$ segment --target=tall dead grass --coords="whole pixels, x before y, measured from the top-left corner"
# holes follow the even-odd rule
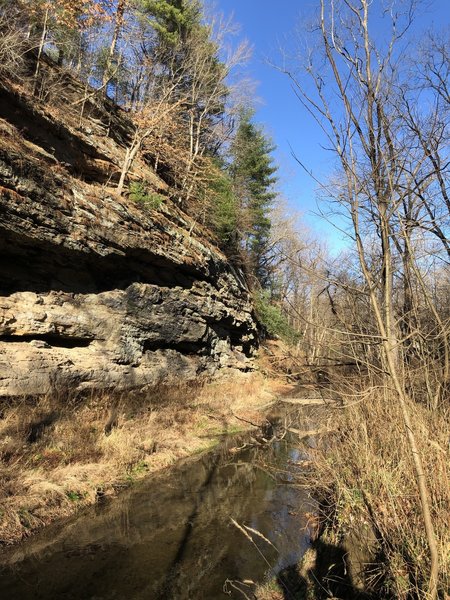
[[[386,597],[402,600],[428,597],[425,592],[429,571],[428,547],[421,512],[411,454],[408,446],[400,409],[396,401],[394,392],[382,387],[373,387],[361,391],[361,396],[353,395],[346,409],[337,409],[333,419],[339,432],[329,440],[326,450],[318,460],[319,481],[325,494],[333,503],[329,525],[337,539],[369,522],[380,539],[380,549],[384,556],[377,569],[372,569],[372,584]],[[438,539],[440,559],[439,589],[442,598],[447,598],[450,582],[450,491],[448,470],[450,429],[448,408],[433,412],[423,405],[411,402],[409,407],[422,454],[431,497],[432,515]]]

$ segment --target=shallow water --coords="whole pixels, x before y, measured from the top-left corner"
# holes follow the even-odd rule
[[[239,442],[230,438],[216,451],[185,461],[159,476],[150,476],[114,500],[92,508],[75,518],[47,528],[28,541],[3,553],[0,575],[0,597],[8,600],[47,599],[90,600],[135,599],[158,600],[210,600],[245,597],[226,580],[261,582],[299,560],[309,545],[308,517],[306,513],[314,510],[314,504],[307,492],[292,483],[301,454],[287,439],[268,446],[230,452],[228,448]],[[253,542],[230,519],[260,532],[267,540],[246,529]]]

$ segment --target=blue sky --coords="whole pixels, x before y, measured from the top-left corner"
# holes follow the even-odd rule
[[[274,156],[280,170],[279,188],[293,209],[303,214],[303,219],[309,227],[328,242],[330,249],[337,251],[343,247],[345,236],[321,218],[313,215],[317,212],[316,193],[317,184],[304,172],[291,155],[291,147],[298,156],[319,179],[326,177],[333,167],[332,155],[321,147],[324,141],[318,128],[294,95],[287,77],[267,64],[267,56],[275,62],[280,62],[280,48],[291,48],[299,26],[317,9],[320,0],[217,0],[216,7],[227,15],[233,12],[234,20],[241,25],[240,35],[248,40],[253,47],[253,56],[248,67],[248,74],[258,82],[256,94],[260,101],[256,103],[257,112],[255,119],[265,127],[277,146]],[[450,0],[431,0],[423,10],[416,26],[417,30],[436,24],[440,28],[450,23]]]

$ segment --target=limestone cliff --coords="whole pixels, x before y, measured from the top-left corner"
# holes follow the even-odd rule
[[[18,88],[0,82],[0,395],[44,394],[55,388],[77,390],[111,388],[118,390],[137,389],[175,380],[195,378],[200,372],[212,372],[222,365],[248,369],[257,338],[253,309],[244,280],[214,244],[208,234],[168,200],[157,210],[145,210],[113,191],[132,126],[122,111],[97,100],[87,101],[88,126],[78,127],[71,111],[76,104],[77,83],[68,77],[57,111],[35,101]],[[164,193],[166,185],[146,164],[137,162],[133,172],[152,180],[159,193]]]

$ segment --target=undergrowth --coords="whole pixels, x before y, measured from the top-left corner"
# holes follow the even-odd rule
[[[131,182],[129,188],[129,198],[134,202],[149,210],[158,210],[164,201],[164,197],[160,194],[148,190],[148,184],[139,181],[137,182]]]
[[[335,409],[334,425],[338,432],[330,437],[325,451],[318,455],[317,463],[318,485],[332,507],[325,516],[328,535],[334,536],[333,543],[338,544],[352,531],[361,527],[362,523],[369,523],[378,538],[381,561],[371,567],[368,582],[380,598],[394,598],[398,600],[425,599],[429,572],[429,553],[420,506],[412,460],[399,407],[392,391],[382,387],[369,387],[347,399],[348,405],[346,409]],[[440,559],[439,594],[447,600],[450,583],[450,491],[448,471],[450,426],[448,408],[433,412],[423,405],[411,402],[410,408],[430,491],[433,521],[438,539]]]
[[[258,292],[255,296],[255,307],[258,318],[266,330],[269,336],[279,337],[289,345],[294,345],[299,341],[300,337],[299,333],[290,325],[286,316],[283,312],[280,307],[273,303],[266,292]]]

